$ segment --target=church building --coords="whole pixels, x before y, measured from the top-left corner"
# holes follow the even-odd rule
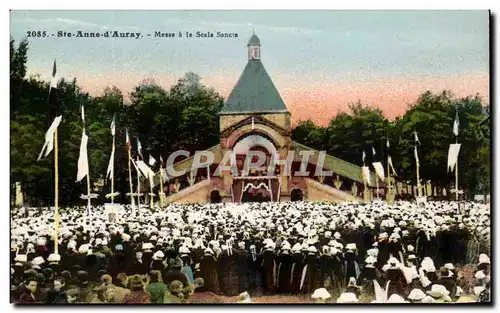
[[[261,45],[260,38],[253,34],[248,43],[248,61],[242,73],[219,114],[220,122],[220,144],[206,149],[214,154],[214,162],[210,167],[198,169],[195,178],[190,172],[193,161],[193,156],[175,164],[173,168],[177,171],[188,170],[182,177],[164,177],[166,198],[166,203],[177,202],[181,203],[232,202],[236,203],[264,201],[295,201],[299,200],[336,202],[367,199],[371,194],[375,179],[374,173],[370,173],[370,180],[365,193],[361,167],[329,155],[321,156],[320,152],[293,141],[291,137],[292,130],[289,111],[262,62]],[[242,172],[245,156],[250,151],[262,151],[266,156],[266,162],[261,168],[253,169],[246,173]],[[277,170],[270,174],[267,170],[272,154],[278,154],[281,160],[285,160],[291,151],[294,151],[294,158],[291,163],[291,176],[286,175],[282,164],[277,164]],[[214,174],[224,155],[232,151],[236,158],[237,176],[231,170],[223,171],[220,176]],[[307,165],[308,176],[293,176],[301,167],[302,155],[306,151],[310,155]],[[324,176],[315,176],[317,164],[321,165],[323,171],[332,171],[334,175]],[[155,184],[159,183],[159,175],[155,176]]]

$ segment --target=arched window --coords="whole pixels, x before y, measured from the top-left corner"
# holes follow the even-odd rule
[[[290,196],[292,202],[293,201],[303,201],[304,197],[302,190],[298,189],[293,189]]]
[[[213,203],[220,203],[222,200],[222,198],[218,190],[213,190],[210,194],[210,202]]]

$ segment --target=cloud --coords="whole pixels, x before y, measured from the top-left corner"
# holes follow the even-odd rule
[[[46,24],[54,26],[59,26],[63,24],[71,26],[75,26],[91,28],[96,28],[104,30],[108,29],[112,27],[118,29],[125,29],[136,30],[140,31],[141,28],[134,26],[126,26],[112,25],[110,26],[98,24],[80,20],[64,18],[46,18],[38,19],[27,17],[28,18],[17,19],[15,20],[20,22],[34,24]]]

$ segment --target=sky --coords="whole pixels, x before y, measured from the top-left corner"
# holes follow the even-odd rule
[[[348,104],[358,101],[381,108],[387,117],[392,118],[403,114],[409,105],[415,102],[420,94],[426,91],[440,92],[446,88],[459,97],[480,93],[485,102],[489,102],[489,16],[487,11],[11,11],[10,34],[17,41],[27,36],[27,32],[46,31],[47,38],[29,38],[28,74],[37,74],[48,81],[51,74],[53,60],[57,59],[58,76],[70,79],[75,77],[84,90],[94,95],[100,94],[106,86],[117,86],[126,94],[144,79],[152,78],[163,87],[168,88],[187,72],[192,71],[200,75],[204,84],[212,87],[226,99],[248,61],[246,45],[254,30],[261,40],[261,59],[291,113],[293,122],[310,119],[323,126],[339,112],[348,111]],[[85,32],[99,32],[112,31],[142,33],[142,38],[66,38],[57,36],[58,32],[75,33],[79,30]],[[196,31],[207,33],[237,33],[237,38],[196,38]],[[154,31],[177,34],[175,38],[154,38]],[[193,32],[193,38],[186,38],[185,32]],[[178,32],[182,32],[183,38],[178,38]]]

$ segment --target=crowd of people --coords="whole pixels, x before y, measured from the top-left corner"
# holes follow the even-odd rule
[[[414,302],[432,303],[447,302],[490,302],[490,204],[470,202],[429,202],[422,204],[401,201],[390,205],[384,202],[334,204],[306,202],[274,202],[235,204],[171,204],[163,208],[133,207],[125,206],[112,218],[103,207],[60,209],[60,225],[56,242],[54,217],[52,208],[20,210],[11,211],[11,300],[16,303],[217,303],[229,298],[242,303],[252,302],[251,297],[270,295],[292,295],[311,298],[318,302],[348,303],[367,302],[385,303]]]

